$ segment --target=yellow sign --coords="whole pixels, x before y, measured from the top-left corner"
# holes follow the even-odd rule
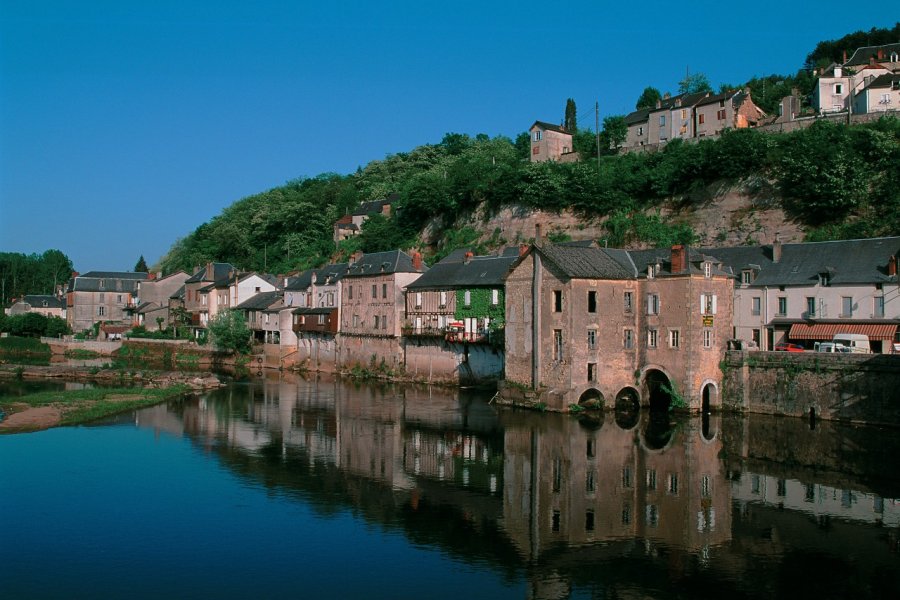
[[[703,325],[706,326],[713,326],[714,319],[713,316],[709,315],[705,315],[704,317],[703,315]]]

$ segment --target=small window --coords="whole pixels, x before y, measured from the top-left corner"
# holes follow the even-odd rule
[[[778,310],[778,316],[783,316],[787,315],[787,310],[788,306],[786,297],[778,297],[777,301],[778,305],[777,312]]]
[[[594,531],[595,525],[595,514],[593,509],[587,509],[585,516],[585,530],[591,532],[589,531]]]
[[[464,293],[464,306],[468,307],[469,306],[471,305],[471,291],[467,289]]]
[[[834,86],[834,94],[839,95],[843,93],[843,85],[840,83],[835,83]]]
[[[104,316],[105,314],[105,307],[103,306],[99,306],[98,309],[98,316]]]
[[[704,275],[707,279],[711,277],[712,265],[710,262],[704,262],[703,265]]]
[[[595,363],[587,363],[587,382],[595,382],[597,379],[597,368],[596,370],[597,364]]]
[[[698,123],[700,124],[704,124],[705,120],[705,116],[702,112],[698,117]]]
[[[254,287],[255,293],[260,293],[261,291],[261,287],[259,286]]]
[[[422,306],[422,293],[420,292],[416,292],[415,295],[415,308],[419,310]]]
[[[554,361],[559,362],[563,361],[563,339],[562,330],[556,328],[553,332],[553,338],[554,342],[553,349],[553,357]]]
[[[807,317],[816,317],[816,299],[813,297],[806,297],[807,309]]]
[[[440,304],[439,308],[445,308],[447,304],[447,292],[442,290],[439,294],[439,304]]]
[[[707,328],[708,329],[704,329],[702,333],[703,345],[704,348],[711,348],[712,346],[713,333],[712,330]]]
[[[660,310],[659,295],[654,293],[650,293],[652,294],[647,294],[647,315],[658,315]]]
[[[588,310],[589,313],[595,313],[597,308],[597,295],[596,291],[589,291],[587,300]]]
[[[382,323],[382,329],[385,330],[387,329],[387,315],[382,315],[381,321]]]
[[[542,137],[542,132],[539,130],[537,130],[533,132],[532,139],[535,143],[541,141]]]
[[[702,315],[715,315],[717,311],[717,296],[714,294],[701,294],[700,300],[701,312]]]
[[[656,348],[658,344],[658,329],[648,329],[647,344],[649,348]]]
[[[851,317],[853,313],[853,297],[842,297],[842,317]]]
[[[883,318],[885,313],[884,310],[885,304],[883,296],[874,296],[874,317],[879,318]]]
[[[633,311],[633,292],[627,291],[623,294],[624,312],[627,314],[631,314]]]
[[[643,126],[639,126],[641,127],[638,127],[638,135],[643,135],[644,131],[644,130]]]
[[[562,290],[553,290],[553,312],[558,312],[556,313],[562,312]]]
[[[491,292],[491,303],[495,306],[499,304],[499,290],[497,289],[492,289]]]
[[[354,314],[353,317],[353,327],[356,328],[359,326],[359,316],[358,314]]]
[[[670,330],[669,334],[669,344],[671,348],[676,349],[680,348],[680,330],[674,329],[676,330]]]
[[[682,109],[681,112],[681,117],[682,119],[686,119],[687,117],[687,111],[686,109]]]
[[[588,350],[596,350],[596,330],[592,329],[587,330],[587,334]]]
[[[657,485],[657,473],[655,469],[647,469],[646,472],[646,478],[647,488],[650,490],[655,490]]]
[[[380,320],[378,315],[375,315],[374,318],[374,329],[379,329]]]
[[[324,325],[325,323],[325,315],[323,314],[319,314],[321,315],[318,315],[317,323],[320,325]]]
[[[382,286],[382,298],[386,299],[387,297],[387,283],[383,283]]]
[[[748,285],[753,282],[752,281],[752,272],[748,270],[749,271],[743,271],[742,274],[742,283]]]
[[[629,329],[625,329],[623,332],[623,345],[625,349],[632,349],[634,346],[634,335],[633,330]]]
[[[668,492],[673,495],[678,495],[678,474],[670,474],[668,481]]]
[[[632,475],[630,467],[624,467],[622,471],[622,487],[627,489],[632,487]]]
[[[751,300],[751,314],[754,316],[759,316],[761,313],[761,297],[752,297]]]
[[[377,284],[372,284],[372,300],[377,299]]]
[[[659,125],[660,127],[664,127],[666,123],[666,118],[664,114],[659,116]]]
[[[349,286],[348,287],[348,297],[351,301],[353,298],[353,286],[351,285]]]

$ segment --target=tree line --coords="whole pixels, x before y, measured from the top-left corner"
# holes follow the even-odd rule
[[[64,286],[70,277],[73,270],[73,265],[69,257],[59,250],[52,249],[39,254],[35,253],[29,255],[12,252],[0,252],[0,304],[7,306],[13,298],[20,298],[27,294],[55,294],[57,286]]]

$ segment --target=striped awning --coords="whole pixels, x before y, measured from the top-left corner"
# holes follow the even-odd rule
[[[796,323],[791,326],[788,336],[789,339],[802,340],[831,340],[838,333],[861,334],[866,335],[871,341],[894,341],[897,331],[898,325],[889,323]]]

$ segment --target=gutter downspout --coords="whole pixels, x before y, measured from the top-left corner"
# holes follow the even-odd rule
[[[532,297],[532,346],[531,350],[532,358],[532,389],[537,390],[540,386],[540,369],[541,365],[540,346],[541,332],[540,309],[540,293],[542,285],[542,262],[540,254],[535,251],[532,252],[533,260]]]

